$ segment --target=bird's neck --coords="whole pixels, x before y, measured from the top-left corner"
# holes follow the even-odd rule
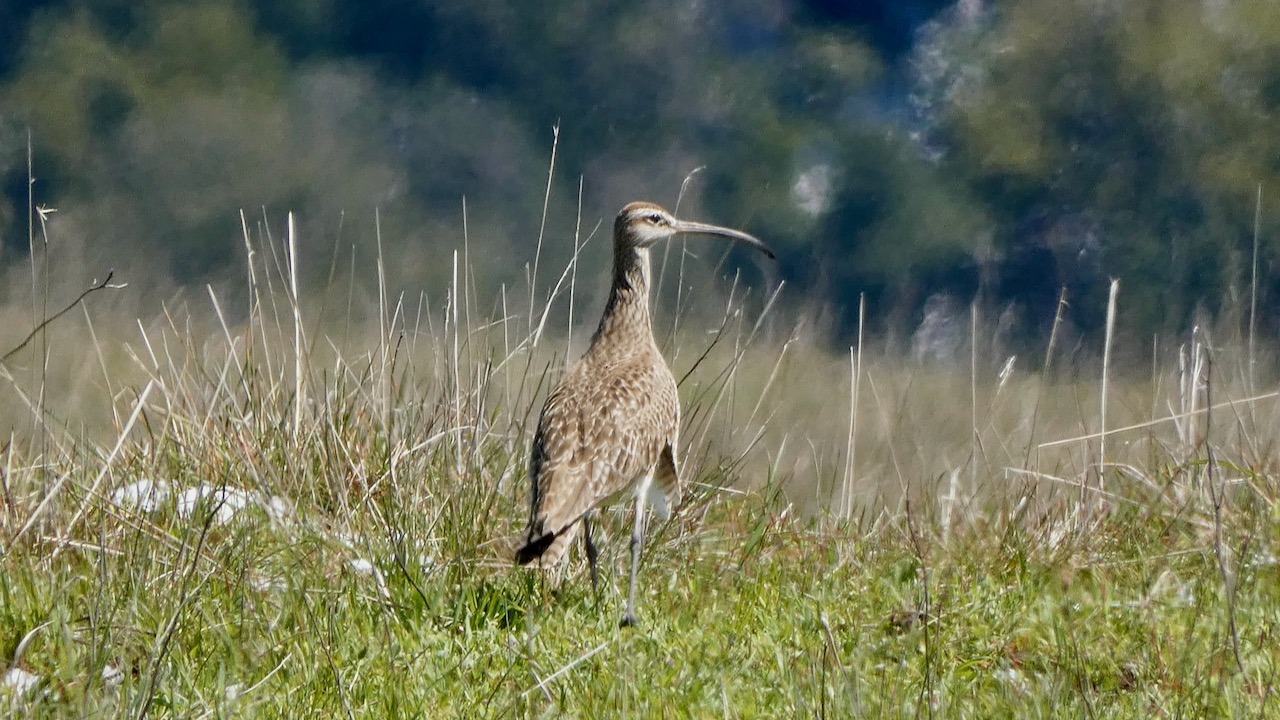
[[[651,322],[648,298],[651,273],[650,252],[648,248],[615,249],[612,287],[600,324],[591,341],[592,348],[616,338],[651,337]],[[634,343],[634,339],[626,341]]]

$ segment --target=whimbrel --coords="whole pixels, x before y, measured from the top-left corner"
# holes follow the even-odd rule
[[[676,382],[653,337],[648,297],[651,274],[650,247],[679,234],[699,234],[723,237],[750,245],[772,258],[775,254],[759,239],[738,230],[678,219],[661,207],[647,202],[634,202],[623,208],[615,220],[612,283],[607,304],[586,353],[557,384],[542,409],[530,456],[530,517],[525,544],[516,554],[520,565],[536,560],[544,568],[553,568],[562,560],[581,525],[594,588],[598,586],[597,553],[591,538],[590,513],[602,504],[635,496],[636,506],[632,536],[628,598],[622,626],[633,625],[638,561],[644,536],[646,504],[651,504],[659,519],[666,520],[681,500],[682,488],[677,455],[680,409]]]

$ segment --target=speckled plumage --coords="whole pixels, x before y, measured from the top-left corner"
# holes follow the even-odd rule
[[[636,527],[632,539],[632,584],[624,623],[633,622],[635,564],[643,530],[643,503],[650,502],[662,519],[681,502],[682,491],[677,454],[680,407],[675,380],[653,337],[647,296],[651,272],[650,246],[683,231],[719,235],[751,244],[772,256],[766,247],[752,236],[725,228],[680,221],[653,203],[637,202],[625,206],[615,220],[613,277],[609,299],[587,352],[557,384],[542,409],[530,457],[530,517],[524,545],[516,556],[522,564],[534,561],[546,569],[559,564],[590,511],[603,504],[638,493]],[[594,551],[588,535],[588,551],[594,576]]]

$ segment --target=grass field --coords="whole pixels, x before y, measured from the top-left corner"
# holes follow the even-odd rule
[[[526,450],[541,399],[585,338],[553,330],[572,284],[532,309],[503,297],[483,318],[462,271],[438,305],[386,297],[356,321],[340,297],[299,297],[264,236],[255,240],[250,290],[238,315],[214,292],[161,307],[132,326],[101,307],[104,288],[0,364],[0,411],[10,435],[0,440],[0,707],[13,716],[464,717],[1263,717],[1276,714],[1280,621],[1276,478],[1280,404],[1238,338],[1220,344],[1199,330],[1140,368],[1114,368],[1105,392],[1097,361],[1065,362],[1062,347],[1011,363],[991,352],[976,324],[958,359],[923,361],[869,347],[842,351],[767,296],[747,298],[727,280],[714,290],[724,312],[696,313],[663,296],[665,342],[685,402],[686,501],[670,522],[655,526],[641,570],[640,626],[620,629],[629,516],[624,507],[605,515],[605,583],[595,597],[577,550],[561,587],[509,562],[526,513]],[[36,321],[7,324],[0,351],[19,343]]]

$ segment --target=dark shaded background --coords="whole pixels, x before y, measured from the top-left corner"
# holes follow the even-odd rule
[[[788,279],[793,295],[826,308],[846,338],[863,292],[876,330],[910,334],[934,297],[964,309],[974,297],[1026,344],[1044,339],[1062,287],[1071,300],[1068,320],[1084,335],[1100,331],[1108,278],[1122,278],[1122,325],[1136,335],[1178,332],[1202,314],[1242,324],[1248,304],[1255,210],[1259,209],[1262,328],[1274,333],[1280,304],[1275,237],[1280,159],[1280,6],[1268,0],[1062,0],[838,2],[831,0],[631,0],[542,4],[464,0],[7,0],[0,13],[0,264],[18,268],[29,255],[26,144],[33,137],[36,205],[56,208],[58,258],[92,270],[114,266],[137,289],[225,282],[243,275],[242,208],[256,233],[265,219],[279,236],[286,210],[298,211],[304,230],[304,264],[313,282],[325,281],[333,254],[369,261],[377,207],[396,288],[437,288],[449,278],[448,253],[463,243],[463,197],[473,267],[489,290],[522,282],[535,248],[555,125],[560,132],[543,263],[560,268],[571,254],[580,180],[586,230],[632,198],[674,203],[683,179],[697,167],[685,208],[704,219],[743,226],[770,240],[783,258],[777,268],[746,264],[748,279]],[[608,243],[592,241],[600,264]]]

